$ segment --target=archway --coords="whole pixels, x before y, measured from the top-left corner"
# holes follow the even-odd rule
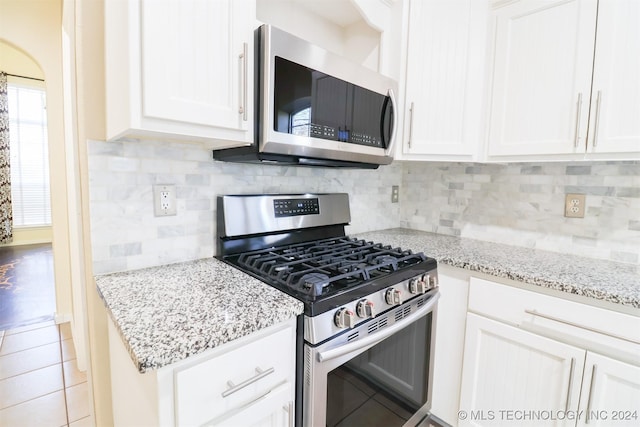
[[[8,86],[8,102],[11,133],[10,141],[11,185],[13,212],[13,235],[11,242],[0,245],[0,330],[53,319],[56,311],[56,298],[53,269],[49,163],[47,135],[46,86],[42,69],[33,58],[13,45],[0,40],[0,71],[6,73]]]

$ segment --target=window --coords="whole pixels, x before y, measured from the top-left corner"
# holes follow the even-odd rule
[[[49,178],[46,102],[44,89],[9,83],[8,88],[10,131],[10,146],[11,184],[14,227],[25,227],[51,225],[50,191]]]
[[[310,119],[311,107],[307,107],[291,115],[291,122],[292,134],[302,136],[310,136]]]

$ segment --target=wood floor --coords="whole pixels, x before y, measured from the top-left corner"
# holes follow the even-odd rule
[[[51,244],[41,244],[7,247],[0,247],[0,330],[6,330],[53,319],[56,310],[53,261]]]

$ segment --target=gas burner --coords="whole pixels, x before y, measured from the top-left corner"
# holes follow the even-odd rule
[[[329,285],[330,278],[327,274],[319,273],[307,273],[302,276],[298,283],[301,283],[304,288],[309,289],[312,296],[317,296],[322,294],[324,288]]]
[[[381,268],[387,267],[387,266],[391,267],[389,271],[394,271],[398,269],[398,260],[396,257],[389,255],[380,255],[373,258],[372,263],[376,264],[381,265]]]
[[[384,277],[411,266],[425,261],[424,254],[417,254],[377,243],[345,237],[323,239],[244,253],[238,257],[237,262],[239,266],[254,272],[262,278],[273,282],[283,289],[289,289],[297,295],[301,294],[314,301],[333,295],[343,293],[348,289],[365,284],[370,281]]]
[[[218,253],[222,259],[247,273],[303,302],[305,315],[313,317],[381,292],[397,284],[406,287],[406,282],[437,268],[437,262],[421,253],[416,253],[389,245],[345,236],[344,226],[350,222],[348,198],[345,194],[326,194],[322,195],[259,195],[223,196],[218,199],[219,207]],[[273,205],[274,212],[282,210],[283,205],[291,205],[292,214],[269,216]],[[319,207],[311,212],[292,212],[300,206],[310,205]]]

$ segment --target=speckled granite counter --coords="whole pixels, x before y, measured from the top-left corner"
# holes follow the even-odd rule
[[[391,229],[381,231],[364,233],[354,236],[361,238],[419,252],[436,259],[439,263],[544,287],[633,307],[640,308],[640,267],[626,264],[512,246],[405,229]]]
[[[302,303],[218,260],[212,258],[133,271],[97,276],[95,280],[100,294],[136,366],[141,373],[170,364],[283,321],[302,313],[303,307]]]

